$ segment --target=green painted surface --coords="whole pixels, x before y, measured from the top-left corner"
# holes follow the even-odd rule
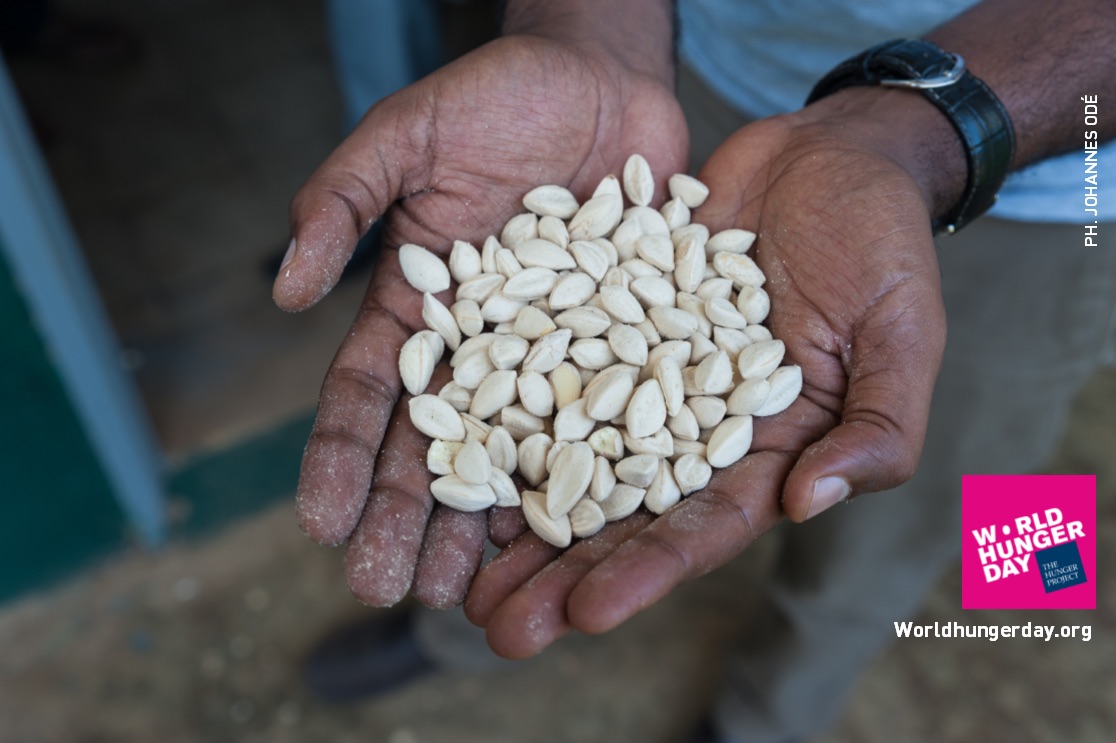
[[[129,527],[49,357],[6,263],[0,258],[0,412],[0,576],[0,603],[68,577],[131,544]],[[302,451],[312,424],[313,414],[306,414],[227,448],[193,456],[168,473],[166,493],[183,503],[185,517],[172,526],[172,538],[191,539],[209,534],[232,521],[250,515],[294,493]]]
[[[313,416],[306,414],[227,449],[198,456],[178,466],[169,478],[167,489],[169,496],[186,502],[186,518],[172,527],[172,538],[191,537],[207,534],[230,521],[250,515],[282,498],[292,497],[297,484],[300,460],[312,423]]]
[[[127,526],[109,485],[17,287],[0,250],[0,450],[0,602],[30,588],[54,581],[127,543]]]

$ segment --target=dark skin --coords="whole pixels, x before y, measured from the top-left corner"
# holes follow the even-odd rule
[[[493,650],[508,657],[532,656],[567,631],[606,632],[688,580],[724,564],[784,518],[802,522],[835,502],[816,483],[840,484],[840,494],[885,490],[907,480],[916,468],[946,333],[930,219],[945,212],[963,190],[966,167],[960,143],[946,119],[916,93],[865,87],[844,91],[798,112],[758,122],[734,134],[699,173],[712,197],[693,217],[715,230],[735,226],[758,231],[755,258],[767,274],[773,309],[768,324],[804,373],[803,396],[781,415],[757,420],[752,453],[660,518],[641,512],[562,552],[525,533],[515,513],[461,514],[434,506],[424,465],[425,439],[409,425],[396,363],[398,347],[421,326],[419,295],[402,282],[396,251],[385,251],[356,321],[328,373],[299,484],[299,521],[311,537],[327,545],[347,541],[347,572],[354,594],[372,605],[390,605],[410,592],[432,607],[465,602],[468,617],[485,627]],[[662,201],[665,175],[685,170],[686,129],[671,91],[669,12],[664,3],[641,3],[638,29],[626,2],[594,2],[595,19],[614,11],[625,23],[586,23],[580,4],[510,3],[508,35],[379,104],[299,192],[290,209],[297,250],[276,281],[275,301],[286,310],[305,309],[335,283],[359,234],[385,213],[389,248],[412,241],[447,255],[453,239],[482,240],[518,211],[521,195],[541,182],[563,184],[584,199],[603,175],[620,172],[628,153],[643,153],[660,179],[656,195]],[[1099,3],[990,0],[934,33],[934,41],[965,56],[970,68],[997,91],[1015,121],[1019,142],[1016,166],[1077,144],[1075,107],[1061,99],[1071,78],[1076,96],[1116,94],[1101,72],[1116,62],[1104,44],[1089,45],[1088,65],[1060,61],[1091,39],[1111,38],[1116,23]],[[477,574],[484,541],[488,533],[505,550]]]

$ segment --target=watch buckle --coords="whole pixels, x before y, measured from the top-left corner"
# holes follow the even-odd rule
[[[901,79],[887,78],[878,80],[878,85],[919,89],[930,89],[946,87],[955,83],[963,76],[966,68],[964,60],[959,54],[949,54],[954,60],[954,65],[950,70],[932,77],[913,79]]]

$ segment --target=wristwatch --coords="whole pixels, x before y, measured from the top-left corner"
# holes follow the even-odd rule
[[[965,191],[958,203],[943,216],[932,221],[934,232],[955,232],[988,210],[994,203],[1014,158],[1015,136],[1009,115],[994,93],[979,79],[967,71],[962,56],[946,52],[931,42],[920,40],[898,39],[881,43],[841,63],[818,82],[807,99],[807,105],[846,87],[869,85],[908,88],[919,92],[945,114],[963,141],[968,167]]]

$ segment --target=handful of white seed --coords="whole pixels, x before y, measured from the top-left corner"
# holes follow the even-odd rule
[[[544,540],[560,547],[598,532],[606,522],[626,518],[642,505],[659,515],[709,482],[713,468],[724,468],[744,457],[752,443],[752,417],[774,415],[786,409],[802,391],[801,368],[783,365],[784,345],[761,324],[771,308],[763,273],[746,254],[756,235],[734,228],[711,235],[705,226],[690,222],[690,211],[705,201],[709,188],[686,174],[669,178],[670,199],[659,210],[649,207],[655,185],[648,162],[636,153],[625,164],[622,183],[610,174],[583,205],[564,187],[545,184],[523,196],[526,212],[510,219],[498,237],[489,236],[480,251],[467,242],[455,241],[448,264],[422,247],[404,244],[398,253],[406,280],[424,295],[422,316],[429,329],[417,333],[402,346],[398,363],[403,384],[411,394],[409,415],[416,428],[433,439],[427,458],[433,496],[444,505],[468,512],[495,506],[522,506],[528,524]],[[454,377],[437,395],[425,394],[435,367],[448,348]],[[433,295],[449,288],[456,281],[456,301],[448,308]],[[520,493],[511,475],[516,472],[531,488]],[[623,193],[632,205],[625,211]]]

